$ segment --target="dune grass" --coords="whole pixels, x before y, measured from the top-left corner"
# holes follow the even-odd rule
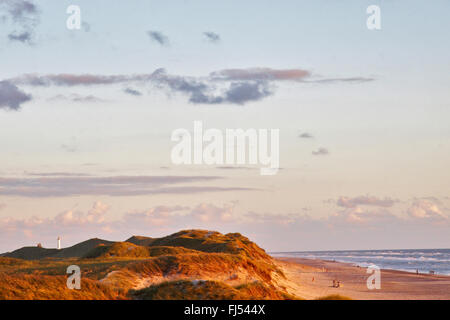
[[[206,280],[181,280],[179,281],[164,282],[138,291],[131,290],[129,294],[133,299],[148,300],[274,300],[295,299],[295,297],[269,287],[260,282],[256,282],[241,286],[233,287],[222,282]]]
[[[30,256],[19,259],[12,257],[0,256],[0,299],[124,299],[128,298],[151,299],[297,299],[277,287],[273,280],[274,276],[285,278],[284,274],[275,264],[272,258],[261,248],[239,233],[224,234],[202,230],[185,230],[163,238],[131,237],[129,242],[112,242],[99,239],[92,239],[58,252],[61,257],[54,255],[36,259],[36,253],[45,252],[39,249],[16,250],[14,255],[30,252]],[[82,278],[82,287],[80,291],[67,289],[65,282],[67,278],[66,270],[69,265],[77,265],[81,268]],[[150,287],[136,291],[131,289],[154,283]]]
[[[332,294],[334,295],[329,295],[317,298],[316,300],[352,300],[351,298],[344,296],[336,294]]]
[[[71,290],[66,287],[66,277],[62,276],[47,276],[25,275],[8,275],[0,272],[0,300],[106,300],[127,299],[126,292],[120,290],[116,290],[103,285],[96,281],[88,279],[83,279],[82,283],[81,290]]]

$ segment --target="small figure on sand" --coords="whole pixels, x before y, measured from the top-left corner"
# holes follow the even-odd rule
[[[316,281],[315,280],[314,276],[313,278],[312,276],[312,282]]]
[[[332,287],[337,288],[339,288],[341,286],[341,282],[338,280],[333,280],[333,284]]]

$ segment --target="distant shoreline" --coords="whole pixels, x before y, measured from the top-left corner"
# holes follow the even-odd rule
[[[435,274],[417,274],[401,270],[381,269],[381,290],[368,290],[367,285],[367,280],[370,275],[365,267],[358,267],[350,263],[317,259],[285,257],[276,257],[272,256],[290,280],[292,294],[308,299],[317,299],[321,297],[332,295],[338,295],[358,300],[427,300],[450,300],[450,276]],[[333,280],[339,280],[342,286],[338,288],[332,287]]]
[[[347,263],[354,266],[366,267],[372,264],[376,265],[382,269],[401,271],[416,274],[416,269],[421,274],[433,274],[450,276],[450,265],[446,262],[450,253],[450,249],[406,249],[402,250],[352,250],[308,251],[276,252],[271,252],[268,254],[275,258],[293,258],[316,259],[327,261],[335,261],[343,263]],[[344,256],[338,256],[343,253],[349,253]],[[435,252],[431,256],[430,252]],[[372,252],[373,256],[369,256]],[[335,251],[336,255],[333,254]]]
[[[286,256],[279,255],[275,256],[272,255],[272,253],[269,253],[270,256],[276,260],[294,259],[298,259],[316,261],[322,261],[328,263],[336,263],[345,264],[351,267],[354,267],[367,268],[367,266],[358,265],[358,263],[338,260],[334,260],[324,259],[315,258],[295,257],[286,255]],[[390,271],[402,272],[410,274],[415,274],[417,273],[411,270],[400,269],[386,268],[381,268],[381,270]],[[431,275],[450,277],[450,274],[444,274],[436,273],[432,274],[424,272],[419,272],[419,275]]]

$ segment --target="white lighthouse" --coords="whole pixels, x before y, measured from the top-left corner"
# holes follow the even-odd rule
[[[58,236],[57,241],[57,249],[60,250],[61,248],[61,238],[62,237]]]

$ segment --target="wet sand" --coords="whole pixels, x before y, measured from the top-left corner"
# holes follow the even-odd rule
[[[381,289],[368,290],[367,285],[367,279],[372,275],[367,273],[367,268],[359,267],[346,263],[337,262],[314,259],[294,258],[282,258],[276,257],[276,262],[283,270],[288,280],[282,283],[291,294],[307,299],[316,299],[324,296],[337,294],[358,300],[432,300],[441,299],[450,300],[450,276],[412,273],[401,271],[381,269]],[[339,280],[341,285],[338,289],[332,286],[333,280]]]

